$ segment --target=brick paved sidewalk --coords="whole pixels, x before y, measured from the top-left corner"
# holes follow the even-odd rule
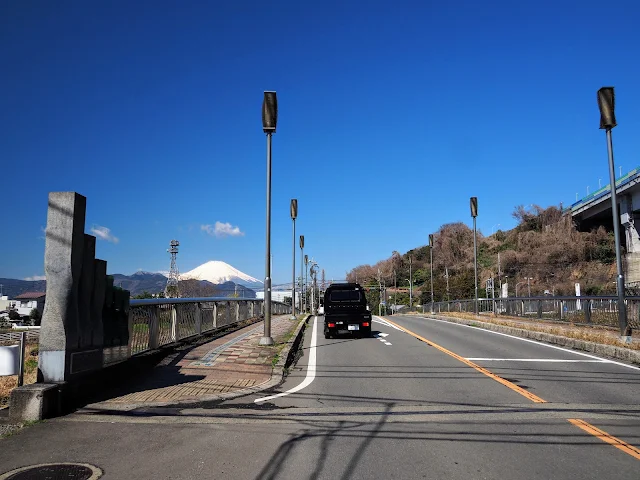
[[[256,323],[207,343],[195,347],[188,351],[170,357],[154,368],[152,372],[142,383],[129,388],[128,393],[95,405],[110,407],[167,405],[186,401],[209,400],[220,394],[227,394],[240,391],[267,383],[271,378],[273,368],[272,361],[284,346],[299,323],[299,320],[291,320],[290,315],[272,317],[271,331],[275,346],[259,346],[259,341],[263,334],[263,322]]]

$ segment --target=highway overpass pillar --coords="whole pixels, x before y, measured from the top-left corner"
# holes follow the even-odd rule
[[[635,224],[634,213],[633,199],[632,195],[623,195],[620,200],[620,221],[625,231],[626,248],[625,261],[626,272],[625,279],[627,285],[640,285],[640,235]]]

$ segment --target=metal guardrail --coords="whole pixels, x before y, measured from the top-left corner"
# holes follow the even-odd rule
[[[578,297],[568,296],[544,297],[519,297],[488,299],[478,299],[478,311],[481,316],[488,314],[527,318],[537,320],[547,320],[596,326],[602,326],[618,328],[617,296]],[[422,306],[422,313],[428,313],[432,311],[436,313],[461,312],[474,313],[474,300],[470,299],[439,302],[434,302],[433,308],[430,303]],[[627,308],[627,320],[630,327],[634,329],[640,329],[640,296],[627,296],[625,300]]]
[[[137,300],[130,300],[129,328],[130,332],[129,341],[131,356],[208,332],[227,327],[232,324],[260,316],[264,314],[264,301],[257,299],[248,299],[221,297],[209,298],[180,298]],[[291,305],[278,302],[272,302],[272,313],[275,315],[291,313]]]
[[[12,343],[19,342],[21,337],[21,331],[19,330],[15,332],[0,333],[0,344],[8,343]],[[39,341],[39,330],[30,330],[25,332],[26,334],[26,340],[29,344],[34,341]]]

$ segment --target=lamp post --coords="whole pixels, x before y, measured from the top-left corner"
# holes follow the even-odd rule
[[[298,204],[297,199],[292,199],[290,205],[290,213],[292,220],[293,227],[292,254],[292,318],[295,319],[296,317],[296,308],[295,304],[296,300],[295,275],[295,240],[296,236],[295,231],[295,223],[297,216],[298,208]]]
[[[434,303],[433,282],[433,253],[434,239],[434,235],[429,233],[430,260],[430,266],[431,300],[431,314],[434,314]]]
[[[611,190],[611,200],[615,243],[617,272],[618,319],[619,321],[620,335],[626,337],[631,335],[631,329],[627,326],[626,309],[624,301],[624,275],[622,267],[622,262],[619,231],[619,225],[620,221],[618,212],[615,171],[611,130],[617,125],[615,114],[615,96],[613,87],[603,87],[597,91],[598,104],[601,116],[599,129],[605,129],[606,133],[609,167]]]
[[[474,246],[474,275],[475,293],[474,312],[477,316],[478,312],[478,286],[477,263],[477,238],[476,219],[478,211],[478,206],[477,197],[470,197],[470,203],[471,215],[473,218],[473,224]]]
[[[312,315],[316,315],[316,308],[315,306],[316,302],[315,293],[316,289],[317,269],[317,263],[313,259],[310,263],[311,265],[310,269],[309,269],[312,281],[311,284],[311,304],[310,311]]]
[[[300,299],[301,311],[306,313],[306,293],[304,290],[304,274],[303,276],[304,244],[305,242],[304,235],[300,235],[299,240],[299,244],[301,252],[300,263],[300,288],[301,286],[300,293],[301,297]]]
[[[523,281],[522,282],[518,282],[516,285],[515,292],[515,297],[518,297],[518,287],[519,285],[527,283],[528,282]]]
[[[276,132],[277,116],[277,97],[275,91],[265,91],[264,94],[262,108],[262,118],[263,130],[267,138],[267,175],[266,198],[266,246],[265,279],[264,286],[265,290],[264,303],[264,334],[260,341],[260,345],[273,345],[274,342],[271,336],[271,267],[270,263],[271,253],[271,164],[272,134]]]

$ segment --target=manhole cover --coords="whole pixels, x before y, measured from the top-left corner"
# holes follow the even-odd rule
[[[92,465],[77,463],[57,463],[53,464],[43,464],[19,468],[6,473],[0,476],[0,480],[92,480],[99,479],[103,473],[101,469]]]

